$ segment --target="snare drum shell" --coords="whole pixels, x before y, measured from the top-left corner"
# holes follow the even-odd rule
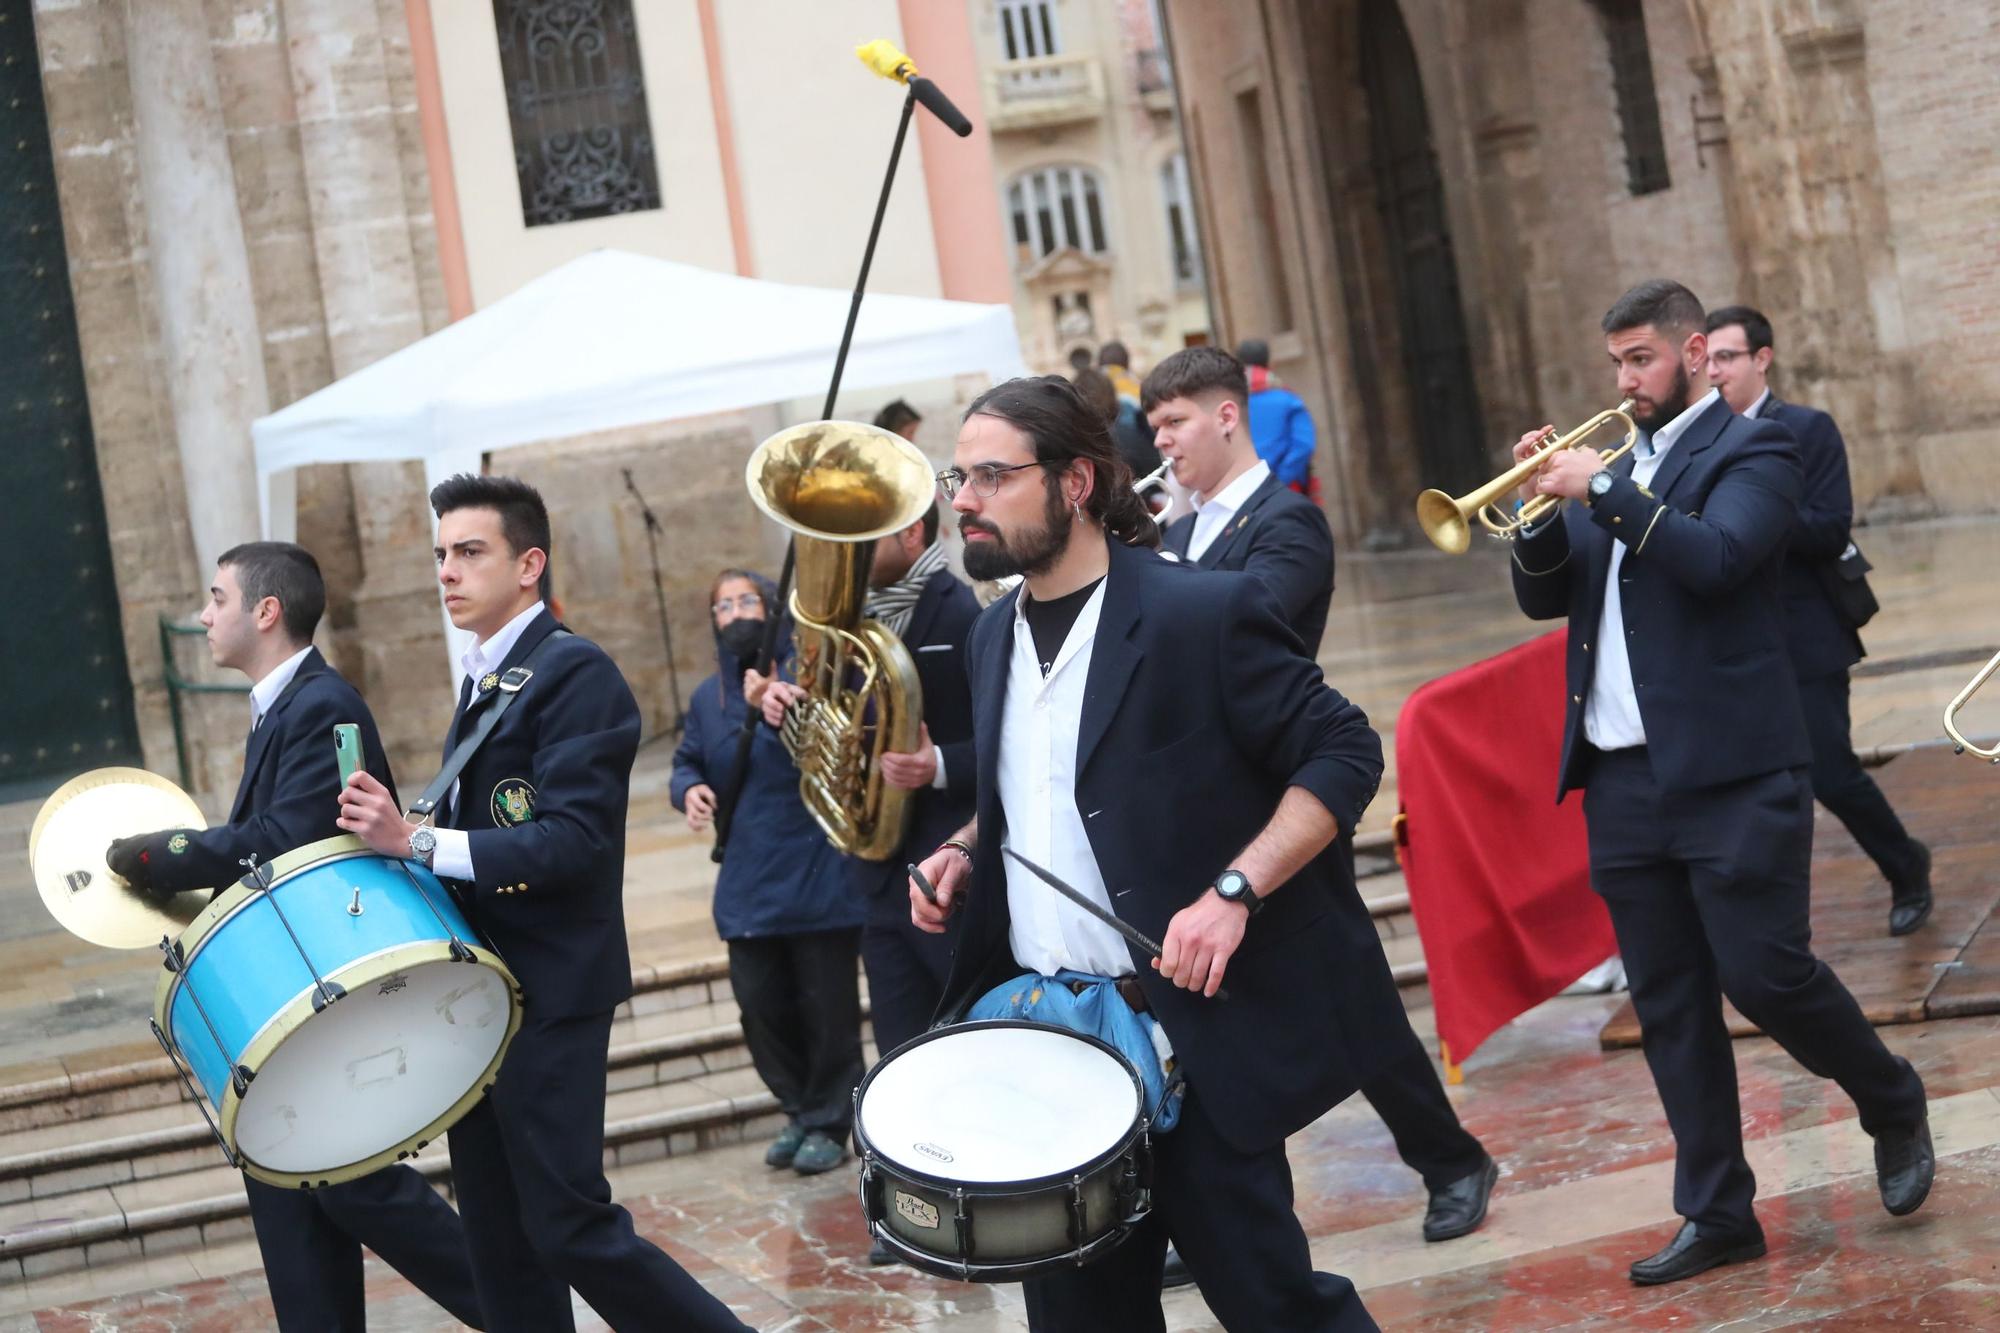
[[[218,896],[180,936],[181,970],[164,970],[156,989],[155,1018],[215,1108],[222,1137],[246,1172],[270,1184],[310,1187],[353,1179],[414,1153],[469,1110],[492,1082],[521,1018],[518,985],[502,961],[483,946],[448,891],[420,864],[380,858],[356,838],[345,836],[309,845],[272,862],[272,885],[268,892],[239,883]],[[427,1131],[359,1161],[305,1173],[271,1170],[242,1153],[235,1130],[241,1102],[231,1075],[240,1068],[250,1080],[285,1040],[315,1016],[314,969],[327,982],[350,991],[418,965],[449,960],[453,936],[471,948],[476,962],[500,974],[510,1001],[506,1031],[482,1078]],[[350,913],[358,889],[363,911]]]
[[[1089,1044],[1117,1061],[1133,1079],[1135,1105],[1143,1105],[1143,1084],[1117,1049],[1090,1035],[1018,1020],[985,1020],[932,1030],[904,1044],[878,1063],[856,1090],[855,1138],[862,1162],[861,1199],[866,1219],[915,1266],[937,1275],[971,1281],[1015,1281],[1075,1266],[1079,1242],[1097,1254],[1115,1246],[1150,1209],[1150,1150],[1147,1124],[1141,1116],[1111,1147],[1071,1171],[1029,1180],[970,1184],[912,1168],[887,1156],[868,1137],[860,1109],[876,1074],[898,1056],[926,1043],[980,1030],[1023,1029],[1055,1034]],[[1081,1198],[1084,1214],[1080,1237],[1072,1233],[1072,1198]],[[958,1219],[962,1205],[968,1223],[963,1244]]]

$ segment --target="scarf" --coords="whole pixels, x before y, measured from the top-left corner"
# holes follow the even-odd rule
[[[914,562],[904,577],[893,584],[870,590],[864,602],[864,614],[882,623],[900,638],[906,632],[923,588],[933,573],[947,565],[943,543],[934,542]]]

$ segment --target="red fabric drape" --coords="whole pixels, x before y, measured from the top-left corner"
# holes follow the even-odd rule
[[[1449,1061],[1461,1063],[1495,1030],[1565,987],[1616,950],[1608,915],[1588,883],[1587,849],[1580,793],[1554,803],[1564,712],[1566,630],[1560,630],[1419,687],[1402,708],[1396,731],[1397,778],[1404,816],[1401,855],[1412,906],[1425,954],[1438,1029]]]

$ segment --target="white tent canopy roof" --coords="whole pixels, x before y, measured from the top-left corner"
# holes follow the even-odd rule
[[[252,424],[264,534],[289,540],[297,526],[292,470],[307,464],[421,459],[431,485],[456,472],[479,472],[483,454],[514,446],[824,395],[851,302],[851,292],[759,281],[612,249],[576,258],[487,307]],[[1026,373],[1010,306],[871,293],[864,298],[842,379],[843,388],[860,389],[983,372],[995,381]],[[453,660],[471,640],[446,624]]]
[[[614,250],[599,250],[555,269],[494,304],[252,424],[267,532],[290,519],[270,512],[272,474],[310,464],[422,458],[433,478],[479,467],[479,454],[513,446],[824,394],[851,299],[850,292],[771,283]],[[899,384],[983,371],[997,381],[1025,372],[1010,307],[873,293],[864,298],[842,382],[847,389]]]

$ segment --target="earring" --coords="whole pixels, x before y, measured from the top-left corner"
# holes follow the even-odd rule
[[[1084,517],[1079,500],[1072,498],[1072,510],[1076,521],[1082,522]]]

